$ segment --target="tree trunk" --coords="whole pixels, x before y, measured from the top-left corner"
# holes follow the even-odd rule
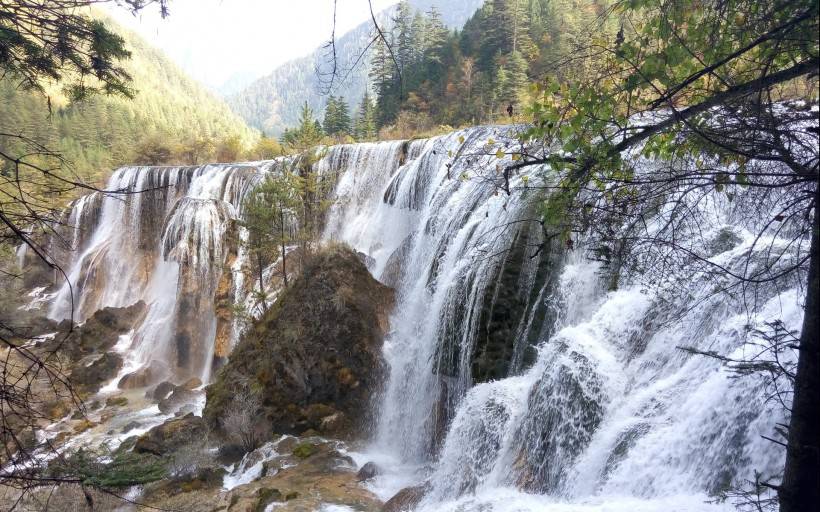
[[[820,307],[820,217],[818,213],[820,189],[815,194],[815,208],[812,230],[809,271],[803,323],[799,349],[799,358],[795,380],[785,467],[783,481],[779,490],[780,512],[799,512],[812,510],[820,504],[820,342],[818,338],[818,314]]]
[[[284,210],[281,208],[280,213],[281,244],[282,258],[282,270],[284,287],[288,287],[288,281],[286,267],[286,254],[285,231],[285,219]]]
[[[260,298],[264,293],[264,267],[261,254],[258,250],[256,253],[257,258],[258,274],[258,280],[260,291]],[[262,310],[263,312],[266,308],[266,304],[263,299]]]

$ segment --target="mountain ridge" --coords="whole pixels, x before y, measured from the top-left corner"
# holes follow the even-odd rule
[[[197,139],[215,140],[236,137],[248,146],[258,138],[258,133],[247,125],[222,99],[187,74],[162,51],[133,31],[123,26],[101,10],[93,9],[91,15],[124,38],[132,57],[122,63],[132,77],[130,87],[136,91],[133,98],[99,95],[78,103],[69,102],[60,89],[60,83],[48,86],[49,96],[20,89],[14,80],[8,77],[0,80],[0,130],[9,133],[21,133],[50,149],[58,151],[72,166],[74,172],[83,179],[100,185],[106,179],[110,169],[135,162],[137,148],[144,142],[159,140],[167,144]],[[14,142],[0,141],[7,150],[17,154],[25,148],[16,148]]]
[[[271,135],[280,135],[285,128],[295,124],[301,107],[306,100],[315,113],[323,111],[327,101],[327,96],[322,94],[320,80],[317,71],[326,67],[325,50],[321,47],[310,54],[290,61],[276,68],[269,74],[256,80],[241,91],[226,97],[227,104],[251,126]],[[459,29],[474,12],[483,5],[484,0],[409,0],[410,5],[414,10],[424,12],[435,6],[441,13],[443,22],[451,29]],[[371,39],[372,22],[368,20],[335,40],[338,58],[344,70],[348,70]],[[354,109],[369,86],[368,73],[371,65],[366,57],[349,72],[344,82],[331,91],[335,96],[341,96]],[[396,4],[376,15],[380,24],[385,24],[396,10]]]

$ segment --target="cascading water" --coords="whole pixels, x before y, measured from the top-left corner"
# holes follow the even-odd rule
[[[519,328],[503,331],[517,355],[490,382],[481,382],[480,341],[492,327],[485,310],[497,300],[507,255],[515,251],[514,225],[531,217],[525,176],[513,176],[513,185],[526,190],[509,196],[495,193],[499,183],[476,177],[460,180],[462,169],[496,166],[495,162],[476,163],[497,140],[503,140],[503,130],[476,129],[411,144],[397,163],[398,143],[351,149],[337,191],[341,204],[332,211],[325,237],[343,241],[372,257],[371,269],[381,280],[397,287],[399,299],[384,348],[391,372],[380,406],[380,422],[368,456],[412,475],[397,479],[395,472],[379,478],[373,488],[387,498],[401,486],[426,481],[426,496],[420,507],[425,510],[486,510],[573,509],[687,510],[712,508],[708,497],[753,478],[756,471],[772,477],[782,469],[783,452],[766,439],[784,419],[783,407],[765,399],[765,385],[759,377],[737,377],[714,359],[678,350],[683,346],[740,358],[747,356],[750,333],[779,318],[788,330],[799,331],[802,318],[800,283],[780,283],[757,291],[753,308],[742,297],[713,294],[721,286],[706,272],[690,280],[672,297],[645,290],[638,284],[623,283],[618,291],[606,292],[595,264],[585,260],[580,249],[549,279],[545,267],[559,268],[561,257],[554,253],[517,270],[516,286],[533,302],[517,322]],[[732,219],[741,218],[726,204],[712,204],[711,236],[717,240],[729,229],[735,242],[714,252],[713,262],[739,272],[752,248],[752,226]],[[525,362],[520,354],[535,341],[538,355]]]
[[[95,193],[77,200],[68,218],[75,228],[63,267],[68,269],[68,277],[57,293],[50,311],[51,318],[62,319],[72,315],[80,322],[102,307],[125,307],[142,300],[149,306],[145,317],[129,336],[130,342],[121,347],[127,355],[122,375],[155,364],[163,370],[158,377],[184,378],[195,376],[207,382],[211,372],[216,324],[213,299],[230,248],[225,246],[244,197],[272,163],[257,166],[227,165],[208,165],[201,167],[131,167],[118,170],[109,181],[108,191],[129,191],[128,195]]]
[[[736,378],[716,360],[677,350],[679,346],[743,356],[749,333],[777,318],[790,330],[799,329],[802,315],[799,286],[782,282],[759,291],[756,307],[749,310],[741,298],[712,294],[718,285],[710,275],[696,275],[671,297],[626,281],[613,292],[601,283],[597,264],[584,259],[581,239],[571,252],[560,242],[546,243],[537,218],[539,169],[504,179],[495,151],[515,148],[511,128],[484,127],[425,140],[334,146],[314,166],[319,175],[335,182],[335,201],[326,216],[324,239],[345,242],[365,255],[373,275],[397,289],[397,302],[383,350],[391,372],[377,406],[379,419],[364,457],[377,459],[388,470],[372,486],[384,499],[403,486],[425,483],[423,510],[708,510],[707,497],[760,471],[771,476],[782,467],[782,452],[763,439],[783,417],[782,409],[762,399],[764,383],[751,377]],[[149,307],[145,318],[128,338],[126,372],[160,359],[178,373],[208,379],[220,335],[212,300],[223,275],[233,275],[226,295],[235,305],[248,301],[247,253],[229,242],[247,235],[233,227],[247,193],[277,162],[250,165],[189,168],[124,168],[114,174],[109,189],[157,190],[123,197],[92,195],[77,202],[69,218],[78,227],[66,243],[73,292],[64,284],[51,309],[52,318],[65,318],[73,308],[80,320],[104,306],[126,306],[143,299]],[[727,204],[714,206],[712,238],[729,229],[734,234],[709,257],[730,269],[741,264],[751,245],[750,227],[735,221]],[[227,325],[228,351],[241,334],[239,322]],[[507,184],[516,190],[510,196],[498,190]]]
[[[342,174],[337,190],[337,206],[331,213],[325,237],[343,241],[374,258],[370,269],[382,280],[396,286],[400,298],[391,322],[392,331],[385,343],[385,352],[392,370],[380,411],[382,420],[378,426],[377,443],[396,452],[402,461],[420,463],[429,460],[444,433],[452,408],[472,384],[473,346],[480,328],[488,323],[481,315],[492,309],[491,290],[500,275],[497,255],[508,250],[531,203],[526,195],[502,196],[487,182],[458,179],[463,169],[476,163],[465,157],[457,165],[447,166],[462,139],[466,147],[484,148],[488,140],[504,136],[496,128],[473,130],[409,144],[389,143],[355,148],[347,158],[348,171]],[[533,287],[536,280],[525,269],[517,275]],[[513,360],[513,336],[509,336],[508,359]]]

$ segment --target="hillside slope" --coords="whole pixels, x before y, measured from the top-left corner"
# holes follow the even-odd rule
[[[252,126],[274,135],[279,135],[285,128],[296,124],[301,106],[306,100],[314,112],[323,112],[328,98],[321,94],[321,85],[316,70],[327,69],[326,51],[319,47],[311,55],[285,63],[270,74],[256,81],[239,93],[228,97],[229,106]],[[434,6],[441,12],[444,23],[451,28],[460,28],[471,15],[483,4],[485,0],[410,0],[411,7],[423,12]],[[348,70],[370,40],[373,29],[372,22],[368,21],[337,39],[337,50],[341,67]],[[353,109],[360,101],[368,85],[369,59],[365,58],[350,73],[344,83],[332,93],[341,96]],[[380,24],[386,23],[395,11],[395,6],[381,12],[378,16]]]
[[[58,150],[69,160],[80,177],[101,185],[110,169],[133,162],[135,150],[143,141],[160,140],[172,144],[200,138],[215,140],[238,137],[247,144],[259,137],[224,102],[188,76],[161,52],[135,33],[121,27],[98,11],[93,16],[104,18],[106,23],[123,36],[132,56],[125,66],[133,78],[132,87],[136,93],[133,99],[118,97],[95,97],[76,105],[70,105],[56,87],[50,95],[52,111],[50,115],[46,97],[19,89],[13,80],[0,79],[0,131],[15,134],[21,133],[54,150]],[[19,153],[21,148],[7,147],[13,153]]]

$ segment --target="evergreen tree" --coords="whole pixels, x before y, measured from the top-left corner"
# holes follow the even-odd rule
[[[397,115],[400,102],[398,80],[399,75],[386,44],[379,39],[376,43],[371,67],[370,76],[377,94],[377,113],[376,117],[378,126],[383,126],[390,123]]]
[[[337,130],[336,135],[348,135],[352,132],[351,118],[348,104],[344,99],[340,97],[337,102],[337,119],[336,126]]]
[[[321,124],[318,120],[314,118],[314,113],[306,101],[301,108],[299,123],[296,128],[285,130],[282,141],[293,151],[303,152],[319,144],[323,136],[323,132]]]
[[[354,135],[357,140],[371,140],[375,139],[377,135],[377,131],[375,107],[369,93],[366,91],[359,106],[355,123],[354,131]]]
[[[413,23],[414,16],[409,2],[403,0],[398,4],[395,15],[393,19],[395,38],[395,44],[393,48],[398,64],[400,72],[404,73],[405,69],[413,63],[414,58],[416,40]]]
[[[351,130],[351,122],[348,104],[340,97],[336,97],[331,95],[328,100],[325,112],[323,127],[324,132],[328,135],[333,136],[341,136],[350,134]]]
[[[256,300],[258,308],[263,312],[267,309],[268,299],[264,284],[264,270],[277,260],[277,256],[282,258],[281,270],[284,286],[288,286],[287,259],[287,246],[295,240],[294,231],[295,224],[294,217],[300,206],[300,178],[289,171],[269,177],[251,192],[244,205],[243,225],[248,231],[247,246],[250,259],[254,268],[258,289]]]
[[[503,83],[499,83],[498,86],[500,92],[498,100],[501,110],[506,109],[510,104],[514,107],[518,105],[520,92],[527,86],[528,78],[526,73],[527,63],[519,51],[514,51],[501,59],[504,63],[502,68],[504,71]]]
[[[338,131],[338,108],[336,96],[330,95],[326,104],[323,126],[324,132],[329,135],[335,135]]]

